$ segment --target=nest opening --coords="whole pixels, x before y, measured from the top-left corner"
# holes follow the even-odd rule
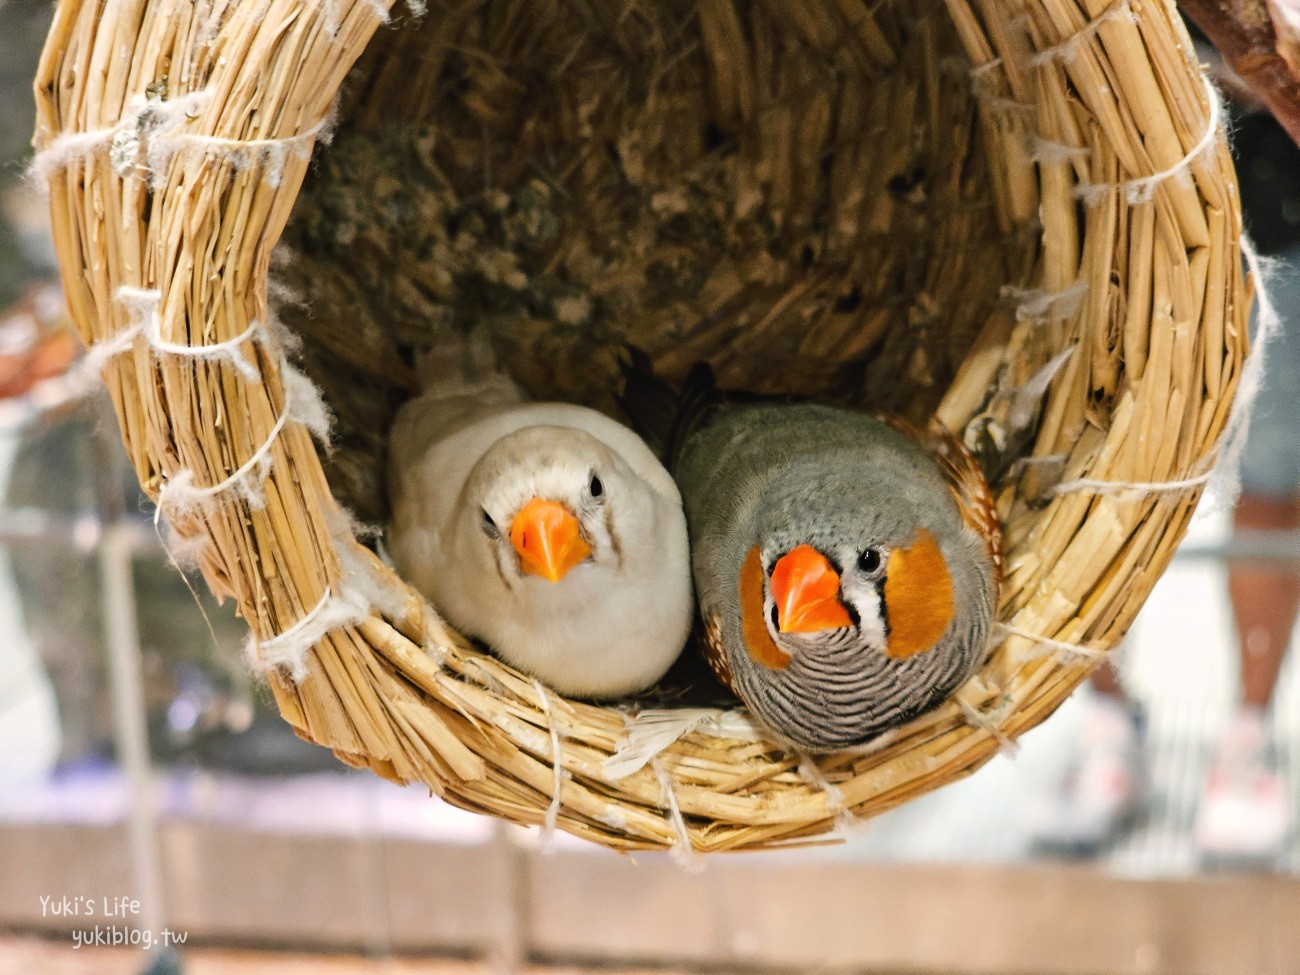
[[[856,21],[841,2],[758,5],[741,16],[728,5],[662,4],[622,17],[580,6],[515,3],[485,7],[454,5],[380,31],[347,79],[334,143],[316,157],[280,246],[276,271],[281,318],[306,340],[302,366],[322,389],[336,417],[336,451],[324,461],[336,495],[365,521],[385,518],[385,438],[395,411],[417,388],[413,362],[420,349],[472,328],[486,330],[503,364],[534,398],[577,401],[617,415],[618,365],[626,343],[646,350],[660,373],[677,380],[698,360],[711,361],[723,385],[763,392],[795,393],[925,420],[931,415],[982,327],[1032,271],[1034,232],[998,207],[967,58],[943,4],[926,2]]]
[[[554,826],[619,849],[746,850],[814,839],[852,818],[882,812],[970,772],[1052,712],[1123,635],[1180,540],[1222,439],[1242,371],[1250,290],[1239,268],[1240,218],[1230,163],[1191,43],[1169,6],[1119,0],[974,0],[624,3],[452,2],[388,19],[386,0],[206,5],[159,0],[135,7],[64,0],[38,75],[38,176],[51,182],[58,252],[72,314],[109,386],[134,466],[218,594],[237,597],[281,712],[302,734],[395,781],[420,781],[458,805],[522,822]],[[395,410],[418,390],[414,364],[421,349],[475,329],[486,333],[503,365],[534,398],[576,401],[614,413],[621,356],[634,344],[671,380],[707,359],[725,386],[802,395],[922,421],[933,414],[965,439],[989,469],[1008,543],[998,639],[988,663],[950,701],[862,748],[810,760],[761,739],[738,711],[678,706],[643,715],[566,700],[460,641],[354,537],[328,493],[372,525],[386,521],[385,448]],[[333,145],[306,159],[348,65]],[[309,436],[326,425],[316,386],[334,415],[334,451],[318,453]],[[289,331],[268,336],[260,287],[269,260],[268,298]]]

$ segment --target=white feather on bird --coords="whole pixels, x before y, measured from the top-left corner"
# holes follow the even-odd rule
[[[690,631],[693,607],[686,526],[677,487],[662,465],[637,434],[595,410],[565,403],[534,403],[473,344],[460,343],[429,355],[420,363],[425,391],[400,409],[390,435],[390,490],[393,512],[387,544],[396,567],[457,629],[488,644],[501,659],[566,695],[596,698],[622,697],[654,685],[677,659]]]

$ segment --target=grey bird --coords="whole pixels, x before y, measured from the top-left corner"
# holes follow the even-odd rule
[[[938,705],[985,661],[1001,582],[1001,533],[993,500],[978,466],[955,437],[937,428],[925,431],[850,410],[812,403],[772,403],[718,393],[709,368],[698,365],[670,408],[665,385],[647,374],[644,359],[635,356],[623,399],[625,410],[663,446],[682,495],[692,544],[692,567],[703,630],[704,653],[716,675],[780,741],[817,753],[858,745]]]

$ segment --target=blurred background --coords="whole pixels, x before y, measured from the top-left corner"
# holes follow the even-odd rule
[[[619,857],[560,836],[549,842],[343,767],[321,748],[297,740],[242,664],[243,623],[173,566],[120,447],[114,418],[98,384],[76,365],[79,349],[67,330],[41,200],[21,179],[32,124],[29,88],[51,9],[45,2],[13,0],[0,13],[0,434],[0,972],[485,972],[536,966],[550,970],[829,970],[935,972],[1300,973],[1300,830],[1300,666],[1290,657],[1300,580],[1300,152],[1270,118],[1241,97],[1234,102],[1233,140],[1249,227],[1261,251],[1275,259],[1272,290],[1285,324],[1273,347],[1235,511],[1204,509],[1117,658],[1046,723],[971,778],[854,829],[841,846],[709,860],[702,873],[685,873],[664,856]],[[181,943],[145,952],[142,932]]]

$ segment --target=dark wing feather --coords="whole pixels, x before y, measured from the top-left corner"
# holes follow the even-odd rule
[[[649,357],[639,349],[629,347],[629,358],[623,368],[625,383],[619,402],[635,430],[660,457],[671,473],[675,471],[682,447],[691,435],[708,424],[716,409],[729,399],[717,387],[711,367],[706,363],[697,363],[690,371],[680,392],[654,373]]]
[[[652,362],[644,351],[634,346],[627,346],[627,358],[622,363],[624,386],[618,400],[633,429],[662,460],[666,455],[666,446],[672,435],[681,403],[681,392],[655,374]]]
[[[719,619],[711,615],[704,625],[700,644],[703,655],[712,673],[724,687],[734,695],[739,696],[736,690],[728,661]]]

